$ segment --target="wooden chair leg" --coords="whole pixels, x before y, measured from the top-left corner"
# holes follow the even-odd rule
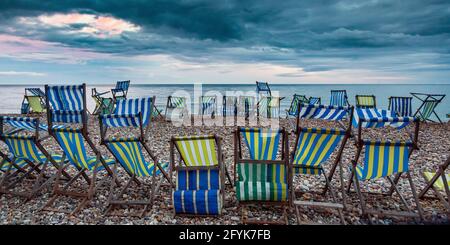
[[[414,200],[415,201],[418,212],[419,213],[420,221],[421,223],[424,219],[424,217],[422,207],[419,200],[415,186],[412,180],[412,178],[409,172],[406,173],[410,185]]]
[[[353,171],[354,180],[354,187],[357,193],[360,200],[361,209],[362,211],[362,215],[363,217],[367,217],[368,219],[369,224],[373,224],[372,223],[371,215],[370,214],[366,212],[366,204],[360,189],[360,184],[358,179],[357,178],[356,174],[354,172],[355,171],[353,167],[352,173]]]

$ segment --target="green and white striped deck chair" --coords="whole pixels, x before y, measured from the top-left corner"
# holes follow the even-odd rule
[[[442,101],[446,95],[444,94],[435,94],[415,93],[411,93],[411,95],[412,95],[421,101],[422,103],[414,114],[414,116],[419,118],[422,121],[428,121],[435,122],[431,119],[430,119],[433,113],[440,123],[442,123],[442,122],[435,110],[436,108]]]
[[[246,119],[253,118],[256,114],[257,110],[257,106],[256,99],[254,96],[239,96],[238,98],[237,111],[237,115]]]
[[[258,102],[258,115],[259,117],[268,118],[279,118],[280,112],[280,104],[281,98],[279,97],[267,96],[263,96],[259,99],[261,100]]]
[[[237,199],[240,205],[245,205],[251,203],[279,205],[289,205],[291,200],[290,195],[290,190],[291,180],[289,168],[288,145],[287,132],[283,129],[276,130],[259,128],[244,128],[238,127],[235,133],[235,183]],[[248,157],[243,155],[241,143],[242,139],[245,143]]]
[[[437,198],[441,201],[450,214],[450,174],[446,173],[447,170],[450,165],[450,155],[445,162],[445,163],[440,165],[438,171],[435,172],[427,171],[422,172],[422,174],[427,183],[424,189],[419,193],[419,198],[429,197],[425,196],[430,189],[433,190]],[[440,193],[443,191],[446,197]]]
[[[45,85],[47,103],[50,107],[47,111],[48,127],[49,134],[57,141],[64,154],[63,159],[70,162],[59,170],[54,187],[54,195],[43,208],[43,210],[69,213],[73,215],[80,211],[84,207],[92,200],[99,186],[103,184],[106,179],[104,176],[99,182],[96,176],[106,170],[108,176],[112,177],[112,172],[109,166],[115,162],[113,159],[107,159],[101,156],[100,152],[88,134],[88,121],[86,105],[86,84],[80,85],[54,86]],[[65,211],[51,208],[52,204],[61,196],[65,196],[82,200],[73,211]],[[59,183],[62,170],[71,165],[77,172],[75,176],[63,187],[60,187]],[[81,176],[85,181],[86,185],[74,187],[74,184]],[[94,154],[92,157],[87,154],[86,145],[90,148]],[[70,192],[69,187],[79,190]],[[57,127],[60,125],[65,127]]]
[[[95,89],[97,88],[92,88],[91,92],[91,96],[94,100],[96,104],[96,105],[93,112],[91,113],[94,115],[109,114],[113,111],[114,107],[113,98],[111,97],[106,97],[104,96],[110,92],[110,91],[103,92],[99,92]]]
[[[355,96],[356,102],[356,108],[376,108],[376,99],[375,95],[357,95]]]
[[[169,121],[178,121],[183,120],[184,115],[187,113],[186,97],[181,97],[169,96],[167,100],[165,115],[166,120]]]
[[[62,159],[62,155],[49,154],[44,148],[41,143],[38,132],[47,130],[47,126],[39,123],[38,119],[27,117],[14,117],[2,116],[0,120],[1,135],[0,136],[1,140],[5,142],[9,150],[10,156],[6,156],[2,159],[7,159],[0,169],[5,172],[1,182],[2,190],[1,192],[23,197],[28,200],[32,198],[45,187],[49,185],[55,179],[56,175],[48,179],[44,175],[48,169],[48,165],[52,166],[58,169]],[[8,191],[27,178],[33,182],[31,189],[25,186],[25,191]],[[35,173],[39,176],[36,178],[28,178]],[[12,180],[8,179],[10,176],[17,176]],[[6,126],[9,126],[8,132],[5,132]],[[64,171],[65,176],[68,177],[70,176]],[[23,173],[20,177],[18,173]],[[6,185],[7,179],[9,183]]]

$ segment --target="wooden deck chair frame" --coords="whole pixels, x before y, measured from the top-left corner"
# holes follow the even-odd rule
[[[403,96],[390,96],[388,99],[388,109],[389,111],[393,111],[399,116],[412,116],[412,101],[413,97]],[[407,115],[401,115],[396,111],[394,110],[393,105],[393,100],[396,99],[404,99],[409,100],[409,104],[407,110]]]
[[[215,116],[217,112],[217,96],[213,95],[215,96],[200,96],[199,99],[199,114],[201,115],[202,125],[204,124],[204,120],[206,113],[205,115],[205,111],[203,108],[203,99],[206,98],[212,98],[213,103],[212,108],[213,108],[211,113],[210,116],[212,120]]]
[[[136,116],[139,120],[139,135],[132,140],[139,143],[152,161],[153,161],[154,165],[151,178],[151,182],[148,187],[149,197],[147,200],[143,199],[139,200],[126,200],[121,198],[130,188],[133,182],[140,186],[144,185],[137,175],[131,172],[125,171],[129,177],[129,179],[116,195],[115,191],[118,181],[117,171],[120,164],[119,160],[117,156],[107,143],[110,142],[130,142],[130,138],[120,139],[113,139],[107,138],[108,128],[103,122],[102,118],[101,116],[99,121],[100,125],[101,145],[104,145],[115,158],[115,162],[113,170],[113,177],[110,182],[110,193],[108,199],[107,208],[104,214],[110,214],[111,211],[119,206],[143,206],[142,210],[140,214],[133,214],[132,216],[142,217],[147,214],[147,211],[152,207],[156,193],[158,192],[164,179],[166,179],[170,185],[173,185],[169,175],[160,164],[157,156],[153,153],[148,145],[148,135],[151,124],[156,97],[153,95],[151,103],[148,121],[146,126],[143,125],[143,115],[140,111]],[[163,177],[156,185],[157,169],[163,174]]]
[[[106,179],[105,177],[96,184],[98,168],[98,162],[105,168],[109,177],[113,177],[113,173],[99,151],[94,143],[89,136],[87,122],[88,118],[86,106],[87,106],[86,99],[86,84],[82,83],[82,111],[80,112],[81,116],[81,128],[74,128],[68,127],[61,129],[53,129],[53,111],[50,104],[48,95],[49,85],[45,85],[46,97],[46,103],[48,106],[47,114],[48,128],[49,135],[53,137],[60,147],[63,148],[57,138],[56,133],[59,130],[68,130],[71,132],[81,133],[83,139],[91,149],[95,155],[97,163],[91,172],[86,168],[76,167],[77,173],[65,184],[63,188],[60,187],[60,183],[62,172],[72,163],[66,163],[63,167],[60,166],[53,189],[53,195],[50,199],[41,209],[41,211],[49,211],[65,213],[73,216],[83,209],[93,198],[99,186],[101,186],[105,183]],[[54,202],[62,196],[64,196],[81,200],[77,207],[71,211],[69,210],[64,210],[56,209],[51,207]],[[88,186],[86,191],[74,191],[68,189],[81,177],[83,178]],[[63,161],[68,156],[63,153]]]
[[[336,209],[338,211],[340,218],[342,224],[346,224],[342,211],[346,208],[346,202],[345,187],[343,173],[343,169],[342,158],[344,150],[348,140],[351,136],[352,130],[352,123],[354,106],[348,106],[348,112],[345,117],[348,121],[347,125],[344,125],[341,120],[337,121],[338,125],[345,130],[345,134],[340,142],[340,145],[333,150],[333,152],[338,151],[332,163],[331,169],[328,175],[322,165],[317,170],[321,171],[325,180],[325,186],[323,190],[320,194],[325,195],[327,191],[330,191],[332,202],[299,201],[295,201],[296,194],[293,185],[291,188],[293,201],[296,211],[296,215],[298,224],[301,223],[299,210],[298,207],[301,206],[311,207],[332,208]],[[294,154],[296,153],[300,136],[302,129],[301,125],[300,113],[297,114],[295,137],[295,145],[291,154],[290,164],[292,167],[292,175],[294,175]],[[337,195],[331,183],[335,172],[339,166],[342,198],[342,203],[338,203]],[[298,111],[301,112],[301,106],[311,106],[299,103]],[[335,107],[338,108],[345,108],[343,107]],[[332,159],[329,159],[328,162]]]
[[[446,95],[444,94],[436,94],[416,93],[409,93],[413,96],[422,102],[422,104],[421,104],[413,115],[413,116],[422,118],[421,119],[421,120],[435,122],[435,121],[430,119],[429,117],[425,118],[423,118],[423,114],[421,110],[425,105],[428,102],[436,102],[436,106],[433,108],[432,112],[436,117],[438,119],[439,123],[443,123],[442,122],[435,110],[436,108],[442,101]]]
[[[129,86],[131,82],[130,80],[125,80],[123,81],[117,81],[116,84],[115,88],[111,89],[111,92],[113,96],[114,102],[115,102],[119,99],[126,99],[127,97]],[[119,86],[120,83],[128,83],[127,87],[128,88],[124,89],[120,87]]]
[[[449,168],[450,164],[450,155],[445,162],[443,164],[439,165],[439,167],[438,171],[434,173],[433,177],[428,181],[428,179],[425,174],[425,172],[421,172],[424,178],[427,183],[423,190],[419,193],[419,198],[423,199],[424,198],[434,198],[426,195],[429,190],[432,189],[435,194],[436,197],[442,202],[444,206],[447,210],[450,216],[450,189],[448,183],[449,179],[447,179],[448,174],[446,175],[445,171]],[[439,177],[443,183],[443,190],[446,195],[447,200],[445,200],[445,198],[441,193],[441,192],[435,185],[436,182],[439,181]]]
[[[236,184],[238,178],[237,173],[237,165],[241,163],[254,164],[278,164],[285,165],[287,170],[287,183],[288,187],[287,194],[288,196],[287,201],[238,201],[238,207],[241,211],[241,220],[243,224],[268,224],[277,225],[288,224],[287,209],[291,206],[292,202],[291,193],[290,189],[292,185],[292,174],[290,170],[292,167],[289,161],[289,142],[288,135],[285,129],[283,128],[280,129],[281,140],[281,160],[257,160],[245,159],[243,158],[242,149],[241,131],[242,127],[238,127],[234,132],[234,180]],[[261,205],[278,206],[284,209],[283,210],[284,222],[276,221],[247,219],[243,214],[243,208],[249,205]],[[246,128],[243,130],[252,130],[252,128]]]
[[[91,97],[95,100],[96,104],[94,111],[91,113],[94,115],[104,114],[103,111],[106,110],[106,114],[108,114],[112,112],[114,108],[113,98],[109,98],[101,97],[104,95],[110,93],[110,91],[100,92],[97,91],[96,88],[92,88],[91,91]],[[110,99],[109,106],[106,101],[109,99]]]
[[[224,161],[224,157],[222,149],[221,138],[215,134],[207,136],[199,136],[195,137],[195,140],[210,139],[214,139],[215,144],[217,148],[217,154],[218,166],[187,166],[186,161],[182,156],[179,148],[176,144],[177,141],[188,141],[185,139],[180,139],[172,137],[170,141],[170,167],[171,165],[170,174],[170,178],[173,179],[173,172],[181,170],[203,170],[218,169],[221,180],[221,191],[222,199],[225,203],[225,174],[232,186],[231,178],[225,165]],[[174,207],[173,212],[174,217],[177,216],[197,217],[200,216],[217,216],[215,215],[177,214]],[[173,185],[171,190],[175,190],[175,186]],[[176,156],[178,156],[178,161],[176,160]]]
[[[186,101],[186,97],[182,97],[168,96],[167,100],[165,113],[164,117],[166,120],[167,121],[172,121],[168,119],[167,114],[169,113],[169,109],[172,110],[176,109],[178,108],[182,110],[181,115],[183,118],[187,108]],[[171,101],[175,98],[181,98],[184,100],[183,105],[183,107],[179,107],[175,105],[173,101]]]
[[[356,108],[376,108],[376,96],[374,95],[357,95],[355,96]],[[359,99],[360,98],[363,97],[372,98],[374,102],[374,104],[372,105],[368,105],[360,104]]]
[[[394,191],[398,194],[402,203],[409,211],[393,211],[378,209],[379,210],[372,209],[368,209],[363,195],[364,193],[370,195],[380,195],[380,193],[370,192],[362,192],[361,189],[360,182],[356,176],[355,169],[357,165],[364,147],[364,142],[362,138],[362,118],[358,124],[357,143],[357,150],[354,158],[352,161],[352,170],[351,170],[347,188],[347,193],[349,193],[351,189],[351,185],[353,184],[359,199],[363,216],[367,218],[370,224],[372,224],[372,219],[371,215],[384,216],[390,216],[405,217],[418,218],[423,222],[423,211],[411,176],[410,171],[395,174],[394,179],[389,176],[384,177],[390,182],[391,186],[387,193],[381,193],[381,197],[391,197]],[[407,203],[397,186],[398,183],[402,174],[406,175],[411,189],[418,213],[419,214],[414,213]],[[414,132],[411,136],[412,146],[409,151],[408,158],[409,159],[413,152],[418,149],[418,138],[420,121],[416,120],[414,123]],[[367,181],[373,181],[372,179]]]
[[[63,165],[63,162],[58,162],[54,160],[50,153],[43,147],[42,142],[50,137],[48,136],[40,137],[39,132],[39,127],[36,126],[32,136],[26,138],[26,140],[30,140],[46,158],[46,160],[42,162],[34,162],[28,159],[23,158],[22,161],[25,161],[26,165],[22,167],[17,164],[18,157],[14,156],[10,160],[5,154],[1,153],[0,157],[9,162],[10,162],[9,168],[5,172],[3,177],[0,182],[0,194],[8,194],[25,198],[27,202],[36,196],[42,190],[50,185],[56,179],[56,175],[54,175],[49,177],[44,174],[49,164],[58,169]],[[32,188],[21,192],[9,191],[9,189],[13,188],[23,180],[33,175],[35,172],[39,175],[33,181]],[[10,138],[15,139],[19,137],[15,133],[23,131],[23,129],[14,129],[4,133],[4,121],[3,117],[0,117],[0,139],[6,143],[6,139]],[[3,187],[9,177],[17,176],[21,172],[23,174],[5,187]],[[70,175],[62,169],[61,173],[65,178],[70,179]],[[40,125],[39,122],[39,118],[32,119],[36,125]],[[12,167],[16,170],[11,174]],[[0,170],[3,166],[3,163],[0,168]]]
[[[338,93],[343,93],[344,97],[343,95],[344,104],[342,106],[350,106],[350,104],[348,100],[348,98],[347,91],[345,90],[331,90],[331,92],[330,104],[333,105],[332,103],[331,103],[333,99],[332,100],[331,98],[333,98],[333,94]],[[342,105],[335,105],[337,106],[341,106]]]

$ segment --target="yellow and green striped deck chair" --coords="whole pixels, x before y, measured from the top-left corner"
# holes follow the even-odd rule
[[[450,174],[446,173],[446,171],[450,165],[450,157],[448,157],[444,164],[440,164],[438,171],[435,172],[427,171],[422,172],[422,174],[427,183],[424,189],[419,193],[419,198],[424,198],[427,192],[432,189],[437,197],[444,205],[447,209],[450,214]],[[445,193],[446,199],[441,193],[441,191]]]
[[[45,93],[39,88],[25,88],[25,93],[24,98],[22,104],[21,114],[37,113],[41,113],[45,111]]]
[[[223,163],[223,157],[221,149],[220,140],[216,135],[208,135],[206,136],[189,136],[173,137],[171,140],[171,150],[172,168],[176,173],[176,185],[172,192],[172,200],[175,214],[180,215],[221,215],[224,201],[224,182],[226,169]],[[175,151],[179,156],[180,161],[175,161]]]
[[[442,122],[435,110],[436,108],[442,101],[446,95],[444,94],[435,94],[415,93],[411,93],[411,96],[412,95],[421,101],[422,103],[414,114],[414,116],[419,118],[422,121],[429,121],[433,122],[435,121],[431,119],[432,114],[433,116],[433,113],[440,123],[442,123]]]
[[[375,95],[357,95],[355,96],[356,102],[356,108],[376,108],[376,99]]]

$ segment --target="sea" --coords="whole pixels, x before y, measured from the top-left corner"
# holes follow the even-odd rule
[[[281,97],[285,97],[281,102],[281,112],[289,108],[293,94],[302,94],[308,97],[321,97],[322,104],[328,104],[330,99],[330,90],[336,90],[345,89],[348,95],[350,104],[355,104],[355,95],[360,94],[372,94],[376,96],[377,108],[388,109],[388,97],[393,96],[411,96],[411,92],[434,94],[443,94],[447,95],[436,109],[438,115],[444,122],[449,120],[446,116],[450,111],[450,84],[349,84],[270,84],[271,92]],[[193,109],[197,104],[198,96],[202,95],[253,95],[256,90],[256,84],[133,84],[132,82],[128,94],[128,98],[135,98],[151,96],[156,96],[156,104],[160,109],[165,107],[168,95],[174,96],[179,95],[189,97]],[[0,114],[20,113],[20,108],[24,93],[25,87],[44,87],[37,85],[0,85]],[[104,85],[87,84],[88,110],[93,111],[95,103],[91,96],[91,89],[95,87],[99,92],[108,91],[116,84]],[[417,109],[421,102],[415,98],[412,100],[413,106],[413,110]]]

